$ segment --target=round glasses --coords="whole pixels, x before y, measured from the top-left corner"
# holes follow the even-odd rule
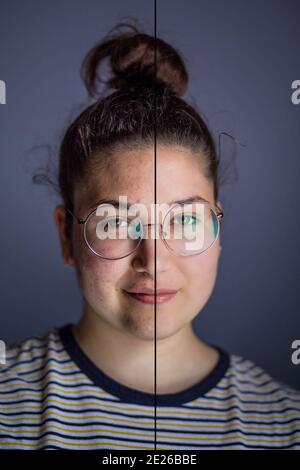
[[[92,210],[85,220],[79,218],[73,214],[71,210],[67,208],[68,212],[76,219],[78,223],[84,225],[84,238],[88,247],[95,255],[108,260],[117,260],[128,256],[136,250],[144,238],[148,238],[148,227],[152,225],[159,226],[158,236],[162,239],[167,249],[181,256],[193,256],[202,253],[210,248],[217,240],[220,230],[220,219],[224,217],[223,211],[216,212],[207,200],[196,200],[186,203],[177,203],[169,208],[162,223],[152,224],[143,224],[141,218],[130,216],[124,210],[113,207],[113,211],[109,210],[113,206],[104,203]]]

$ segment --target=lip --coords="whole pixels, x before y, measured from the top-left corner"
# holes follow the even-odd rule
[[[156,289],[156,291],[151,288],[143,288],[130,291],[125,291],[136,300],[146,304],[161,304],[166,302],[170,300],[176,296],[178,290],[164,289]]]
[[[159,288],[157,289],[144,287],[143,289],[142,287],[140,288],[137,287],[126,291],[130,293],[137,293],[141,294],[154,295],[156,291],[156,295],[172,294],[177,292],[178,291],[173,289]]]

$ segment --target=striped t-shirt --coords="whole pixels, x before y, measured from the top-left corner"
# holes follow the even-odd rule
[[[7,351],[6,364],[0,367],[0,449],[64,449],[89,450],[112,449],[131,450],[135,449],[156,450],[247,449],[300,449],[300,392],[275,380],[265,371],[251,361],[218,348],[220,355],[218,363],[205,379],[183,391],[171,394],[157,394],[155,403],[154,395],[131,388],[117,382],[102,372],[84,353],[73,336],[70,324],[60,328],[53,328],[40,336],[24,340]]]

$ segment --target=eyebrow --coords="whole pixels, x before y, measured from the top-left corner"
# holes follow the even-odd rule
[[[120,201],[115,199],[109,199],[103,198],[105,199],[101,199],[88,208],[91,209],[103,203],[110,204],[118,208],[126,208],[128,209],[133,205],[137,203],[128,202],[127,204],[122,203],[122,201],[120,205]],[[194,195],[187,198],[182,199],[178,200],[174,200],[167,203],[169,205],[177,204],[181,204],[195,201],[196,200],[201,200],[206,202],[210,202],[198,195]]]

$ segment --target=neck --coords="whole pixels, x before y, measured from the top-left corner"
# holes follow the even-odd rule
[[[106,374],[118,382],[135,389],[154,394],[155,354],[155,341],[141,339],[106,322],[86,305],[85,306],[82,318],[73,328],[73,333],[79,345],[94,364]],[[201,341],[194,332],[191,322],[171,337],[156,340],[156,390],[157,394],[166,393],[174,393],[184,390],[205,378],[218,362],[219,354],[215,349]]]

